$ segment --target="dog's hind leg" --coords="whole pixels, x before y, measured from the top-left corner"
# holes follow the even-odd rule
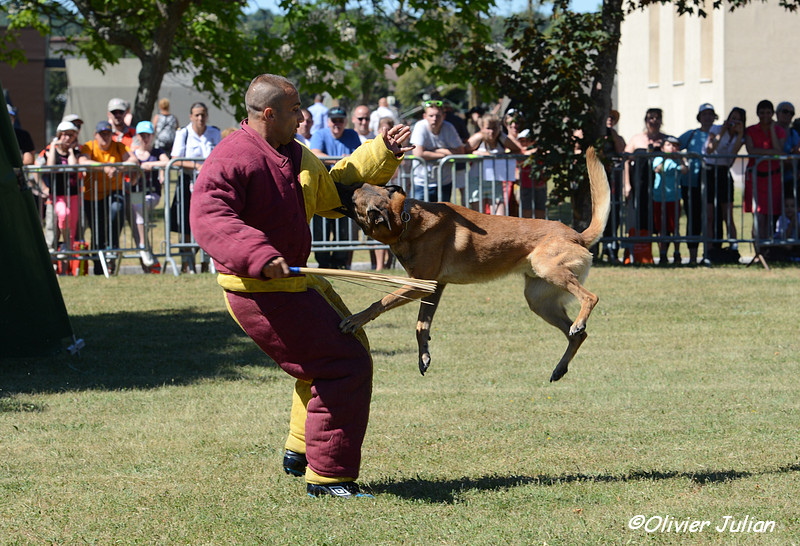
[[[439,283],[434,293],[422,298],[420,308],[416,330],[419,354],[419,369],[421,374],[424,375],[430,365],[431,358],[429,351],[430,330],[433,317],[438,306],[445,284]]]
[[[579,284],[577,280],[569,282],[567,288],[570,293],[574,295],[580,303],[581,307],[578,316],[570,328],[569,334],[573,336],[577,334],[585,331],[587,321],[593,309],[599,300],[597,296]]]
[[[569,364],[588,335],[584,330],[572,332],[573,323],[565,311],[565,300],[569,297],[568,293],[540,278],[526,277],[525,296],[530,309],[547,322],[563,332],[568,341],[568,347],[552,373],[550,381],[557,381],[567,373]]]
[[[567,253],[546,258],[538,254],[532,266],[538,278],[561,290],[574,296],[581,305],[579,313],[575,321],[570,326],[569,335],[574,335],[585,330],[587,321],[599,298],[581,284],[588,274],[590,262],[590,256],[586,250],[581,247],[580,251],[581,255],[570,257],[572,254]]]

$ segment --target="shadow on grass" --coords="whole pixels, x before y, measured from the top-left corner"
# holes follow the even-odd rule
[[[188,384],[206,378],[240,379],[242,365],[277,367],[241,330],[226,312],[181,311],[127,312],[72,317],[73,330],[86,342],[79,355],[72,356],[65,350],[49,357],[0,359],[0,399],[19,394],[66,392],[90,389],[142,389],[159,387],[168,384]]]
[[[676,479],[688,479],[700,485],[733,481],[762,475],[800,472],[800,463],[796,462],[776,469],[757,471],[724,470],[694,473],[678,471],[638,471],[622,475],[602,475],[572,474],[554,477],[548,476],[486,476],[475,478],[467,477],[455,480],[436,480],[414,479],[369,483],[369,492],[390,494],[399,497],[431,503],[453,504],[459,495],[468,491],[492,491],[530,485],[547,487],[578,482],[587,483],[621,483],[641,481],[658,481]]]

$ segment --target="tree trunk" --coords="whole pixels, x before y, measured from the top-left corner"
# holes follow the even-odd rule
[[[585,136],[588,142],[596,142],[606,134],[606,121],[611,109],[611,93],[615,77],[621,24],[624,18],[623,0],[603,0],[601,15],[601,26],[608,36],[605,47],[598,56],[598,63],[599,75],[592,83],[591,96],[594,107],[594,125]],[[591,196],[588,178],[582,177],[579,181],[577,189],[573,194],[573,204],[574,228],[580,232],[590,225],[592,214]]]
[[[133,110],[133,119],[137,122],[151,119],[165,74],[170,70],[171,58],[175,37],[183,21],[185,13],[191,5],[191,0],[179,0],[170,2],[160,1],[156,3],[159,11],[164,14],[163,21],[154,31],[152,44],[147,48],[143,48],[138,56],[142,64],[139,76],[139,84]]]
[[[133,120],[137,122],[151,119],[155,106],[163,79],[169,66],[169,58],[163,59],[158,59],[149,56],[141,59],[142,64],[139,76],[139,88],[138,86],[133,112]]]

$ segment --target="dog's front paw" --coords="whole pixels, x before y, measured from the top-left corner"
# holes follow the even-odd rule
[[[355,333],[359,329],[367,322],[360,317],[361,313],[349,316],[341,321],[339,325],[339,329],[344,333]]]

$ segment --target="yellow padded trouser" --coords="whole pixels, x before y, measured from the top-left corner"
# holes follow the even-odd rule
[[[308,402],[311,398],[311,388],[312,382],[297,379],[293,392],[289,431],[285,445],[286,449],[300,453],[305,453],[305,426]],[[309,289],[315,289],[337,312],[344,319],[352,314],[327,280],[308,274],[307,279]],[[319,475],[307,467],[305,480],[309,483],[320,484],[338,483],[354,480],[341,477],[331,478]],[[357,331],[354,335],[369,352],[369,341],[363,328]]]

